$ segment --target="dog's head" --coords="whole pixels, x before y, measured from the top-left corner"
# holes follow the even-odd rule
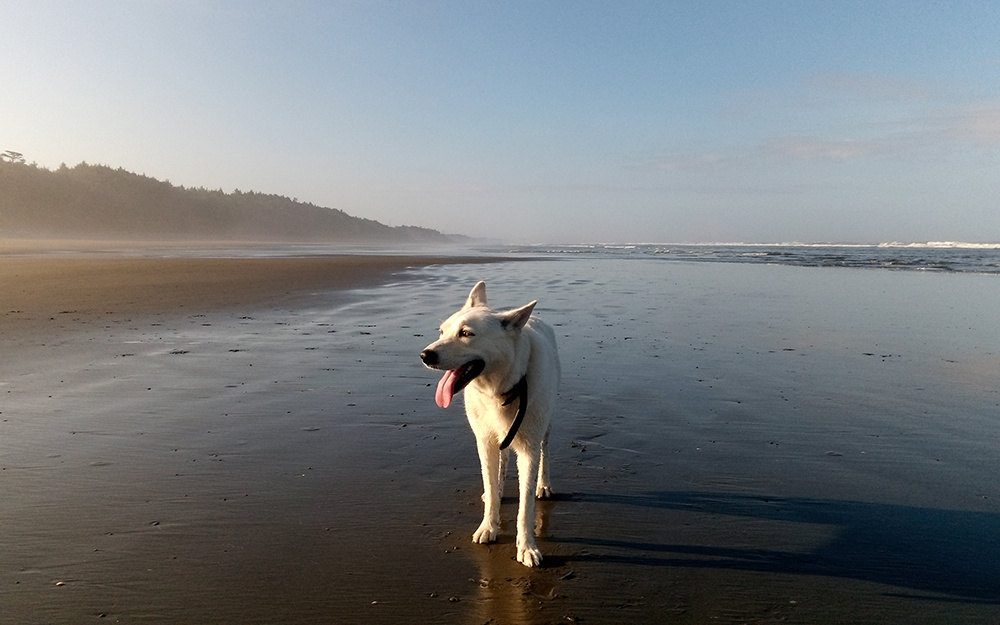
[[[426,367],[446,371],[437,387],[436,400],[439,406],[447,408],[455,394],[481,375],[494,373],[505,374],[505,369],[514,366],[516,361],[515,347],[522,328],[527,322],[536,303],[532,302],[520,308],[504,312],[493,312],[487,305],[485,282],[478,282],[472,290],[464,306],[440,325],[441,338],[426,347],[419,355]]]

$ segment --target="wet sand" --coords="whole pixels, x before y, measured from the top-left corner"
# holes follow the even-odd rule
[[[149,281],[108,283],[100,295],[67,279],[46,303],[33,285],[17,304],[2,303],[3,359],[0,363],[0,529],[0,622],[426,623],[743,623],[995,623],[1000,617],[1000,486],[996,477],[999,338],[995,330],[996,284],[990,277],[621,261],[428,264],[426,260],[264,259],[244,266],[243,281],[272,275],[268,289],[228,288],[227,281],[195,277],[217,261],[147,260],[182,276],[183,295],[137,295]],[[555,499],[538,506],[543,568],[528,571],[513,560],[514,480],[504,501],[505,531],[496,545],[474,546],[469,539],[481,516],[479,464],[460,404],[441,411],[432,401],[436,375],[422,368],[415,355],[479,278],[487,280],[493,304],[514,306],[539,298],[538,314],[556,326],[565,371],[552,445]],[[373,269],[361,282],[324,282],[331,268],[303,271],[312,263],[359,263]]]

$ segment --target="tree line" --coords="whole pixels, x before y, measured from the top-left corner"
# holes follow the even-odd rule
[[[409,226],[393,227],[371,220],[352,216],[338,209],[322,207],[274,194],[187,188],[119,168],[81,163],[73,167],[62,166],[53,170],[26,163],[23,154],[9,150],[0,154],[0,237],[34,237],[94,239],[133,238],[155,240],[186,239],[239,241],[361,243],[367,242],[412,243],[448,242],[454,239],[435,230]]]

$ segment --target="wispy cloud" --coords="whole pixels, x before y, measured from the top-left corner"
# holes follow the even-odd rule
[[[905,160],[916,158],[924,159],[937,153],[943,154],[957,149],[982,148],[1000,151],[1000,102],[940,112],[932,116],[901,120],[881,134],[856,138],[832,138],[820,136],[798,135],[779,136],[758,143],[732,147],[724,151],[676,153],[646,159],[642,168],[667,172],[680,171],[715,171],[736,167],[746,168],[794,163],[817,162],[840,163],[857,162],[875,158]]]
[[[739,168],[746,169],[761,166],[776,166],[793,162],[846,162],[890,152],[899,146],[888,142],[828,139],[802,136],[776,138],[764,143],[733,148],[727,152],[679,153],[645,159],[637,168],[665,172],[705,172]]]
[[[758,152],[780,157],[786,157],[798,160],[820,160],[845,161],[867,156],[886,152],[887,144],[878,141],[844,140],[835,140],[806,137],[790,137],[776,140],[762,147]]]
[[[952,118],[949,134],[957,140],[978,145],[993,146],[1000,146],[1000,102],[987,102],[963,107],[956,111]]]
[[[695,170],[718,169],[737,164],[739,157],[734,154],[714,153],[708,152],[700,153],[693,152],[689,153],[680,153],[644,159],[640,165],[639,169],[650,169],[668,172],[672,171]]]
[[[898,77],[843,73],[814,74],[805,80],[807,90],[826,96],[833,95],[858,98],[874,101],[918,101],[932,99],[940,95],[936,89],[928,85]]]
[[[756,89],[731,91],[725,94],[724,113],[731,116],[757,115],[777,110],[794,111],[816,110],[825,108],[889,103],[904,104],[935,101],[944,95],[938,87],[896,76],[849,73],[824,73],[805,76],[795,83],[790,89],[782,90]]]
[[[732,168],[768,167],[800,163],[830,164],[892,159],[900,162],[950,157],[957,150],[1000,149],[1000,100],[971,101],[942,88],[899,77],[843,73],[810,75],[788,92],[749,91],[729,94],[730,100],[723,112],[731,124],[734,117],[744,125],[753,124],[763,129],[753,141],[705,151],[675,152],[644,160],[643,169],[665,172],[688,171],[712,172]]]

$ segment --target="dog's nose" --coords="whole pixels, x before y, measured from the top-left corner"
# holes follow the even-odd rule
[[[436,352],[432,350],[425,350],[420,353],[420,357],[423,362],[428,365],[433,365],[437,364],[438,360],[438,356]]]

